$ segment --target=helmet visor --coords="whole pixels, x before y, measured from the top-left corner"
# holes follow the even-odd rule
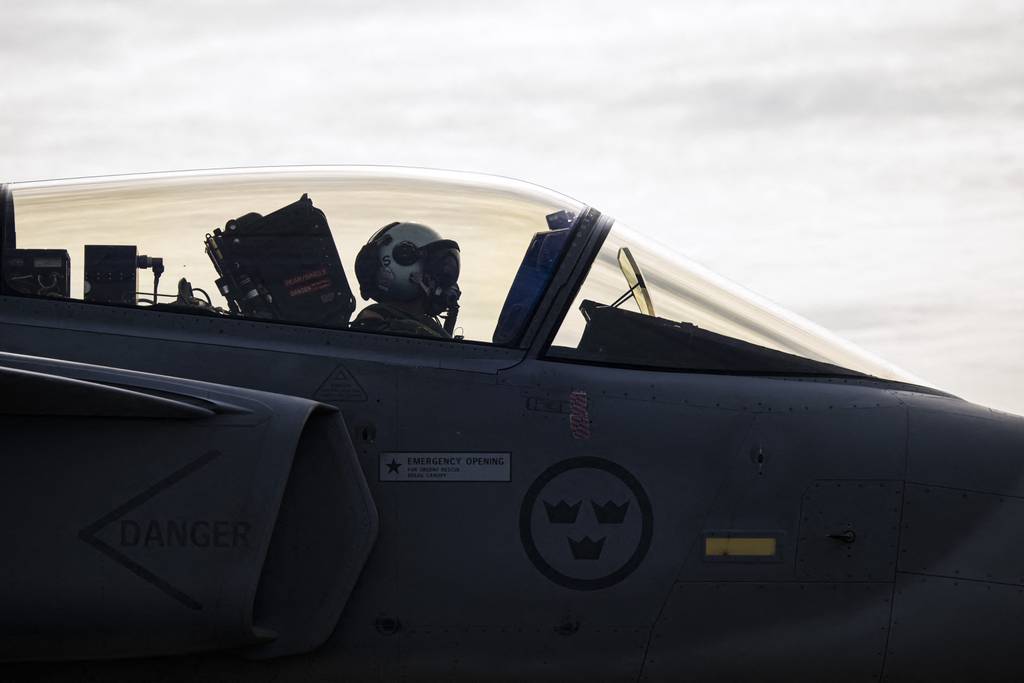
[[[457,282],[460,272],[460,252],[458,244],[452,240],[439,240],[424,247],[420,250],[425,259],[425,272],[434,279],[439,287],[450,287]]]

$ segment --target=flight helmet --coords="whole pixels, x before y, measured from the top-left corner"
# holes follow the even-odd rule
[[[427,300],[427,311],[435,316],[455,305],[459,295],[457,284],[460,270],[460,253],[458,244],[451,240],[442,239],[440,234],[426,225],[409,222],[394,222],[378,230],[360,250],[356,258],[355,271],[363,300],[373,299],[380,303],[410,302],[420,298]]]

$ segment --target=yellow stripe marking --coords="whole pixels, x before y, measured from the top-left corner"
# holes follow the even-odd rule
[[[712,557],[768,557],[776,555],[776,538],[772,537],[709,537],[705,537],[705,556]]]

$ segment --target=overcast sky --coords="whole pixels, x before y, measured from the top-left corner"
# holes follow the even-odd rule
[[[297,3],[4,1],[0,31],[0,179],[17,180],[189,168],[306,163],[380,163],[484,171],[532,180],[590,203],[711,268],[950,391],[987,405],[1024,413],[1024,4],[1018,0],[828,0],[602,2],[347,2]]]

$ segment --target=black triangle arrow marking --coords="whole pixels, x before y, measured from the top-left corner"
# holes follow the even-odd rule
[[[78,532],[79,538],[180,603],[193,610],[202,610],[202,604],[164,579],[142,566],[99,538],[96,534],[106,526],[197,471],[222,454],[218,451],[210,451],[161,480]]]

